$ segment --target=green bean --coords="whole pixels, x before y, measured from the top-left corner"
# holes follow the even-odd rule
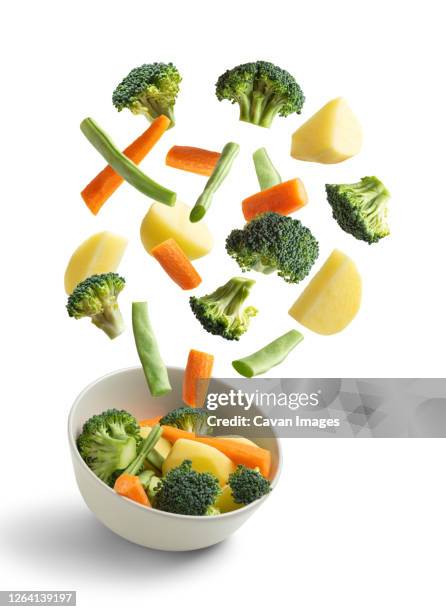
[[[228,174],[235,158],[238,154],[240,148],[238,144],[230,142],[224,146],[219,159],[211,175],[208,180],[202,193],[195,204],[190,214],[190,222],[195,223],[202,219],[211,205],[214,194]]]
[[[169,381],[167,369],[162,360],[157,343],[150,321],[148,313],[147,302],[132,302],[132,321],[134,337],[139,358],[152,396],[157,397],[162,396],[170,392],[172,389]]]
[[[291,350],[297,346],[303,339],[303,335],[298,331],[293,329],[273,341],[258,351],[246,357],[233,361],[232,364],[235,370],[244,377],[250,378],[264,373],[282,362],[287,357]]]
[[[278,184],[282,182],[281,177],[271,161],[265,148],[260,148],[253,153],[253,159],[258,180],[260,188],[262,191]]]
[[[135,164],[120,151],[107,135],[92,118],[86,118],[81,122],[80,127],[82,132],[92,145],[102,156],[116,173],[118,174],[132,186],[147,196],[169,206],[174,206],[177,194],[155,182],[139,169],[137,165]]]

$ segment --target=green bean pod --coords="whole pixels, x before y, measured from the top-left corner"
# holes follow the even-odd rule
[[[253,159],[256,172],[260,188],[262,191],[278,184],[282,182],[281,177],[271,161],[265,148],[260,148],[253,153]]]
[[[157,397],[162,396],[170,392],[172,389],[169,381],[167,369],[161,357],[155,335],[151,325],[148,313],[147,302],[132,302],[132,323],[135,342],[140,361],[152,396]]]
[[[232,166],[234,160],[238,154],[240,148],[238,144],[230,142],[224,146],[219,159],[201,194],[198,199],[190,214],[190,222],[195,223],[202,219],[211,205],[214,194],[228,174]]]
[[[294,349],[303,339],[303,335],[298,331],[293,329],[273,341],[258,351],[246,357],[233,361],[232,364],[235,370],[244,377],[250,378],[264,373],[284,361],[292,349]]]
[[[86,118],[81,122],[80,127],[82,132],[92,145],[102,156],[113,170],[132,186],[145,195],[157,201],[170,206],[174,206],[177,194],[160,185],[154,181],[139,169],[137,165],[135,164],[119,150],[109,137],[92,118]]]

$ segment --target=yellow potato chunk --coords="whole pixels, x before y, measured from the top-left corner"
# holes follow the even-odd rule
[[[354,262],[346,255],[338,250],[334,250],[322,267],[313,278],[289,311],[289,314],[301,324],[318,334],[329,335],[342,331],[355,317],[360,307],[361,302],[362,284],[361,278]]]
[[[187,459],[192,461],[192,469],[200,473],[209,472],[216,476],[221,486],[226,484],[230,474],[234,471],[235,467],[231,460],[219,450],[194,440],[184,439],[180,439],[175,442],[169,455],[163,464],[162,468],[163,476],[172,469],[178,467],[183,461]]]
[[[217,436],[220,438],[234,440],[243,444],[249,445],[250,446],[257,447],[259,446],[249,439],[239,436],[231,436],[227,435],[229,436]]]
[[[299,128],[292,136],[291,156],[295,159],[329,164],[339,163],[359,153],[363,141],[361,125],[344,99],[340,97],[330,101]]]
[[[105,231],[91,236],[80,245],[75,251],[70,259],[65,272],[64,283],[66,292],[70,294],[79,283],[94,274],[98,274],[116,271],[119,265],[127,245],[127,239],[119,235]]]
[[[222,490],[221,494],[218,496],[214,505],[219,509],[221,513],[225,513],[233,511],[243,507],[243,504],[239,504],[235,502],[233,498],[231,489],[229,485],[225,485]]]
[[[149,253],[155,246],[168,239],[173,238],[183,250],[189,259],[193,260],[204,256],[212,249],[213,243],[212,236],[205,222],[191,223],[189,219],[191,208],[178,200],[173,208],[157,202],[154,202],[142,221],[140,232],[141,239],[145,250]]]
[[[171,443],[167,440],[165,438],[161,437],[158,441],[154,448],[158,451],[164,460],[168,457],[172,447]],[[142,438],[146,438],[151,432],[152,428],[148,426],[142,426],[140,429],[140,434]]]

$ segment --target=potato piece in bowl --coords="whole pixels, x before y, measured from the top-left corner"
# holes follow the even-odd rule
[[[217,477],[221,486],[224,486],[227,482],[230,474],[235,470],[235,466],[231,460],[219,450],[194,440],[184,439],[180,439],[175,442],[169,455],[162,465],[162,471],[164,476],[168,471],[181,465],[184,460],[190,460],[192,463],[192,469],[198,472],[209,472]]]

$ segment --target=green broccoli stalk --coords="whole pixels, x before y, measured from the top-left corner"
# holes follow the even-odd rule
[[[252,469],[242,465],[238,465],[236,470],[229,476],[228,483],[231,489],[233,499],[236,503],[246,505],[255,501],[271,491],[270,481],[265,478],[258,469]]]
[[[293,76],[288,72],[269,62],[260,61],[240,65],[228,70],[218,78],[216,86],[216,95],[220,101],[225,99],[238,104],[240,109],[240,120],[264,127],[270,127],[275,116],[277,115],[285,117],[293,113],[300,113],[305,99],[303,92]]]
[[[180,429],[185,431],[192,432],[198,435],[212,435],[212,427],[208,425],[207,419],[210,414],[207,410],[203,409],[186,407],[181,407],[171,411],[159,420],[160,425],[166,425]]]
[[[171,63],[153,63],[151,64],[144,64],[130,71],[113,92],[112,101],[118,112],[127,107],[133,114],[143,114],[150,122],[160,115],[166,115],[171,121],[171,127],[175,124],[174,107],[181,80],[180,74],[175,66]]]
[[[161,478],[158,477],[153,470],[146,470],[137,475],[148,496],[151,502],[161,485]]]
[[[352,235],[357,239],[365,241],[370,244],[377,242],[382,238],[389,235],[390,231],[387,220],[388,212],[388,202],[390,198],[390,193],[379,179],[374,176],[362,178],[359,182],[351,184],[325,184],[328,201],[332,209],[333,217],[344,231]]]
[[[228,340],[238,340],[242,334],[246,332],[249,326],[250,318],[257,314],[257,309],[251,306],[242,310],[242,305],[248,296],[255,281],[238,277],[234,277],[225,284],[217,289],[212,293],[199,298],[195,297],[190,297],[190,305],[194,314],[206,331],[214,335],[219,335]]]
[[[229,255],[235,259],[243,271],[253,270],[267,274],[277,271],[277,274],[289,283],[296,283],[304,279],[309,273],[319,254],[319,247],[317,241],[309,229],[304,226],[299,220],[272,212],[267,212],[256,217],[246,224],[244,228],[233,230],[226,239],[226,249]]]
[[[69,297],[66,306],[69,316],[78,319],[85,317],[90,317],[92,323],[106,333],[110,339],[114,339],[124,331],[125,327],[123,319],[117,302],[117,298],[119,294],[125,286],[125,280],[116,273],[105,273],[98,275],[94,275],[86,279],[77,285]]]
[[[126,468],[137,456],[137,448],[141,441],[139,424],[133,416],[126,411],[112,409],[90,418],[84,425],[81,433],[77,439],[77,447],[82,458],[94,473],[107,484],[113,485],[117,472]]]
[[[201,473],[194,471],[190,460],[184,460],[180,466],[170,470],[158,485],[152,504],[154,508],[170,513],[197,516],[211,516],[219,513],[214,504],[221,491],[218,480],[212,473]]]

